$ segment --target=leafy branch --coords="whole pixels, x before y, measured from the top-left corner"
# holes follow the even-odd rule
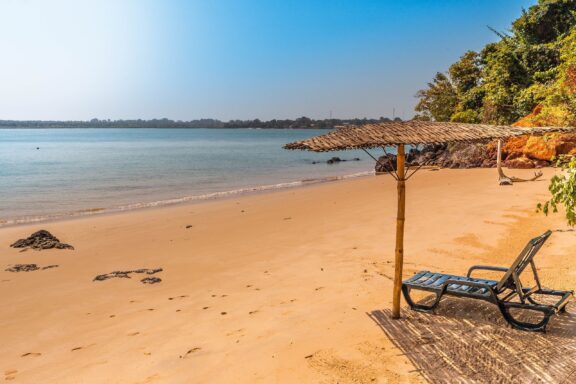
[[[548,188],[552,196],[549,200],[544,203],[539,203],[537,206],[537,211],[542,212],[546,215],[548,215],[551,209],[553,213],[558,213],[558,206],[564,206],[566,213],[566,218],[568,225],[572,227],[576,225],[576,157],[574,157],[568,162],[562,162],[563,158],[558,161],[558,165],[562,167],[563,174],[554,176],[552,177]]]

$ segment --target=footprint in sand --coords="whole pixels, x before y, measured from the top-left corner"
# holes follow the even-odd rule
[[[29,357],[27,356],[33,357],[37,357],[42,355],[41,353],[31,352],[27,352],[29,353],[25,353],[20,356],[23,357]]]
[[[182,295],[174,297],[169,297],[168,300],[180,299],[185,298],[190,296],[187,295]]]
[[[13,380],[17,377],[15,376],[18,372],[18,370],[12,369],[4,372],[6,382],[7,381]]]
[[[185,358],[189,355],[202,349],[199,347],[195,347],[187,351],[184,355],[180,355],[179,358]]]
[[[231,336],[240,334],[240,336],[244,336],[245,335],[241,333],[245,330],[242,328],[240,329],[238,329],[227,333],[226,336]]]

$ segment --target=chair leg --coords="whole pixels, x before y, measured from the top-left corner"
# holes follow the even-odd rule
[[[545,332],[548,324],[553,313],[553,311],[541,311],[544,315],[543,319],[537,323],[529,323],[517,320],[511,315],[509,310],[513,307],[501,302],[497,304],[503,316],[507,322],[515,328],[521,330],[528,331],[541,332]],[[534,310],[539,311],[539,310],[528,308],[525,309],[530,310]]]
[[[427,305],[415,303],[412,299],[410,295],[410,288],[403,284],[402,290],[404,297],[406,301],[412,310],[423,312],[432,312],[438,305],[441,299],[442,293],[435,293],[436,297],[435,301],[431,305]]]

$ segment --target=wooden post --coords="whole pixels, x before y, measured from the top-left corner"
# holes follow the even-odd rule
[[[403,246],[405,215],[405,153],[404,144],[402,144],[397,146],[397,172],[398,178],[397,185],[398,197],[397,214],[396,237],[395,260],[395,269],[393,295],[393,299],[392,318],[396,319],[400,318],[400,311],[401,291],[403,264],[403,254],[404,250]]]
[[[502,144],[502,140],[500,139],[498,139],[497,144],[497,168],[499,176],[499,179],[501,179],[505,177],[505,176],[502,170],[501,161]]]

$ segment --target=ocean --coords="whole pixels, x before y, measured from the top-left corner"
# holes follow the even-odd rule
[[[258,191],[289,187],[373,173],[374,161],[361,151],[319,153],[282,150],[283,144],[329,132],[325,130],[291,129],[120,129],[0,129],[0,225],[39,221],[67,216],[74,216],[171,204],[188,201],[217,198]],[[360,161],[349,161],[332,164],[325,163],[334,155],[344,159],[360,158]]]

